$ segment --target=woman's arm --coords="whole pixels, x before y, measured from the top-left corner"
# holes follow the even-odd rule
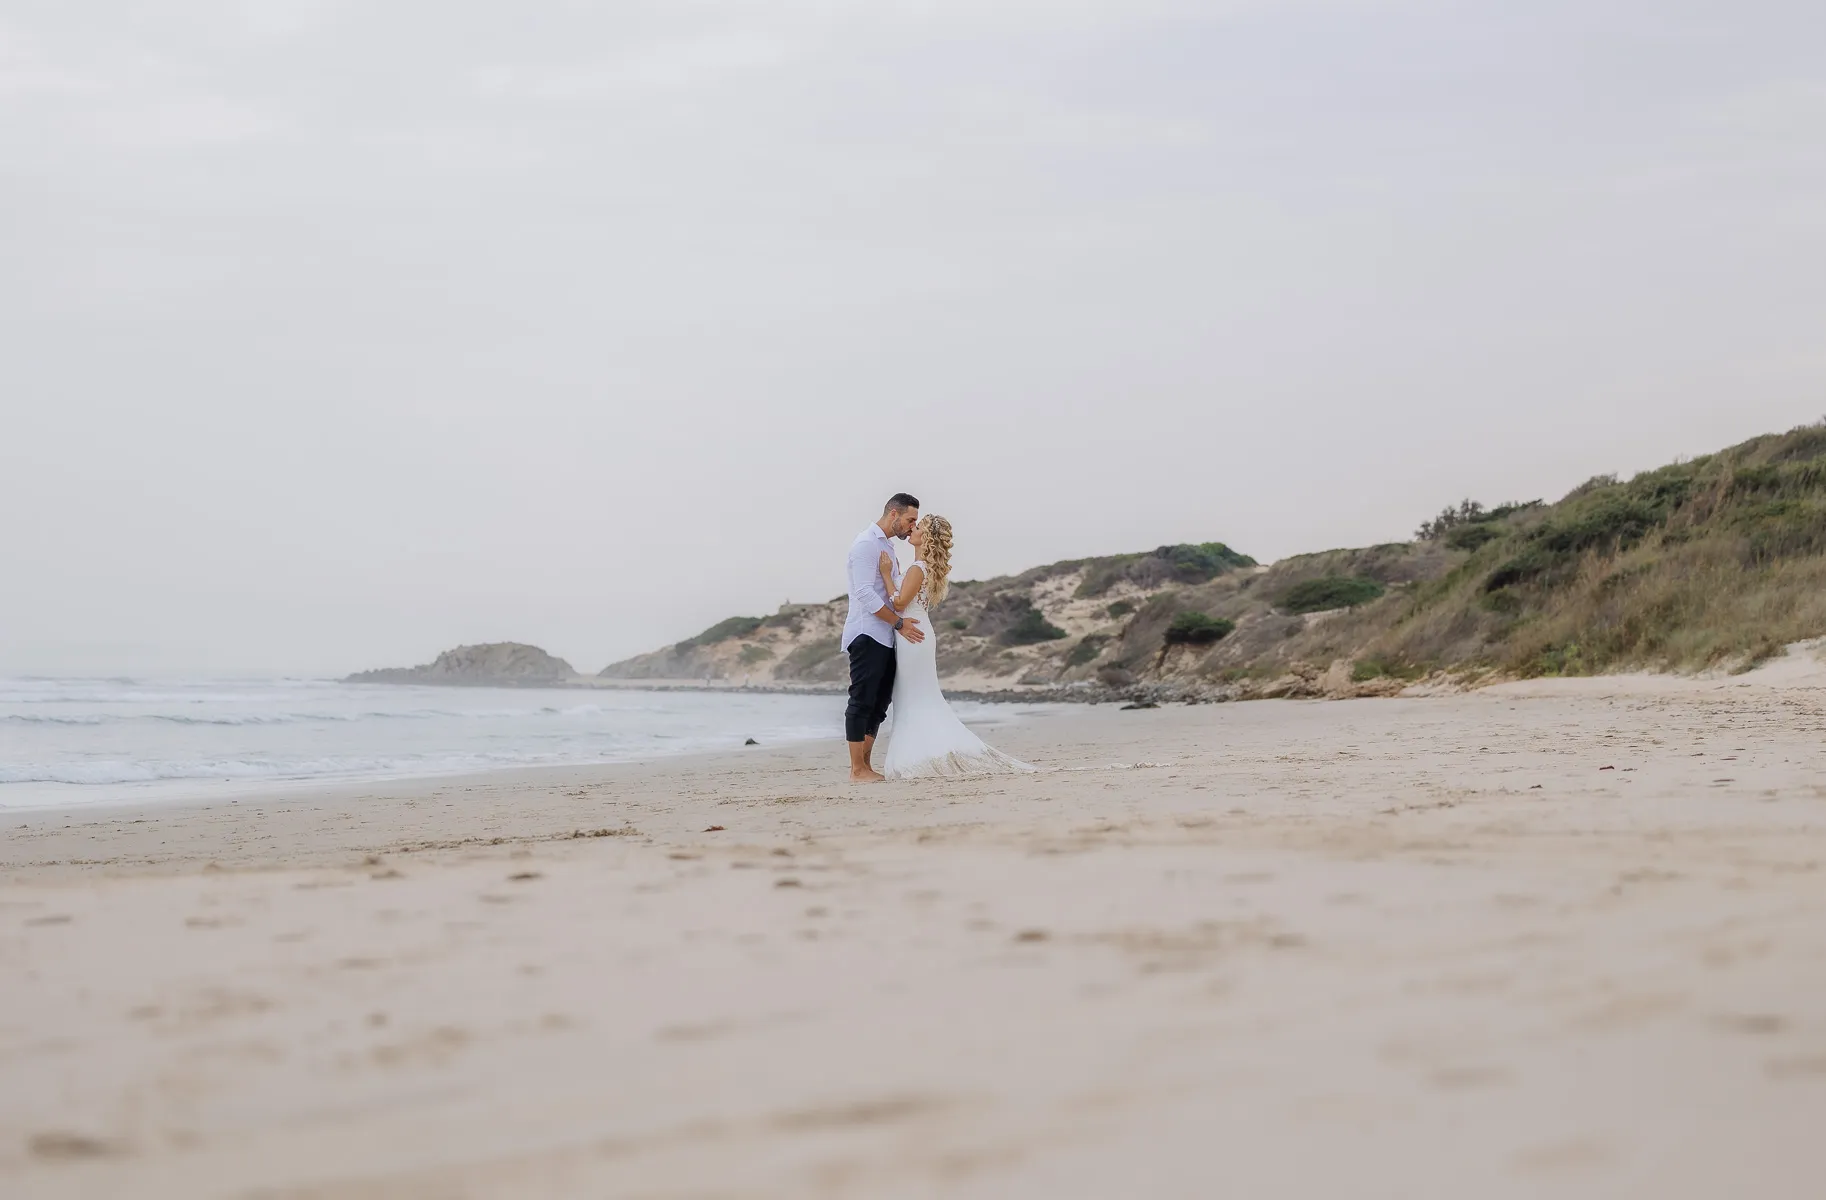
[[[892,565],[889,555],[884,552],[879,555],[878,568],[884,587],[884,594],[891,598],[895,595],[895,588],[892,577]]]
[[[888,625],[897,627],[900,636],[913,643],[921,642],[925,636],[917,619],[902,617],[888,601],[892,590],[891,582],[877,592],[869,575],[866,554],[868,547],[859,541],[852,549],[847,559],[851,611],[869,611],[869,606],[881,602],[871,614]]]
[[[916,564],[908,568],[904,576],[899,594],[894,598],[893,607],[898,611],[904,613],[911,602],[918,595],[924,579],[924,569]]]

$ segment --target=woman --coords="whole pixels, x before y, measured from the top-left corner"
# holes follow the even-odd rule
[[[918,620],[926,639],[916,644],[896,636],[896,669],[892,702],[892,722],[884,772],[888,778],[937,777],[969,774],[1026,772],[1036,769],[986,745],[956,717],[940,690],[936,667],[936,633],[928,612],[942,603],[947,591],[953,528],[944,517],[930,514],[921,518],[908,538],[917,559],[907,571],[893,605],[897,612]],[[892,591],[889,557],[883,554],[879,563]]]

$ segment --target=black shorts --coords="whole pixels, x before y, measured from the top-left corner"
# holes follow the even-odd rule
[[[847,647],[850,663],[849,700],[845,715],[846,740],[853,743],[875,735],[884,720],[891,701],[896,670],[896,651],[863,633],[857,636]]]

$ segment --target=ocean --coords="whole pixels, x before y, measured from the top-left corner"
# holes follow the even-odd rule
[[[739,692],[460,688],[352,684],[297,678],[200,678],[174,679],[0,677],[0,810],[189,798],[314,783],[410,778],[518,767],[636,761],[683,753],[740,748],[750,736],[763,745],[842,736],[842,696]],[[959,716],[977,726],[1006,722],[1041,707],[960,703]]]

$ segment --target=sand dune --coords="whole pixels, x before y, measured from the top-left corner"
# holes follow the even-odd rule
[[[1428,699],[1084,710],[997,733],[1005,748],[1048,769],[1033,777],[854,789],[840,782],[838,746],[804,746],[638,766],[523,773],[155,809],[9,817],[0,862],[0,1192],[33,1197],[982,1196],[1814,1196],[1826,1156],[1826,691],[1800,680],[1554,687]]]

